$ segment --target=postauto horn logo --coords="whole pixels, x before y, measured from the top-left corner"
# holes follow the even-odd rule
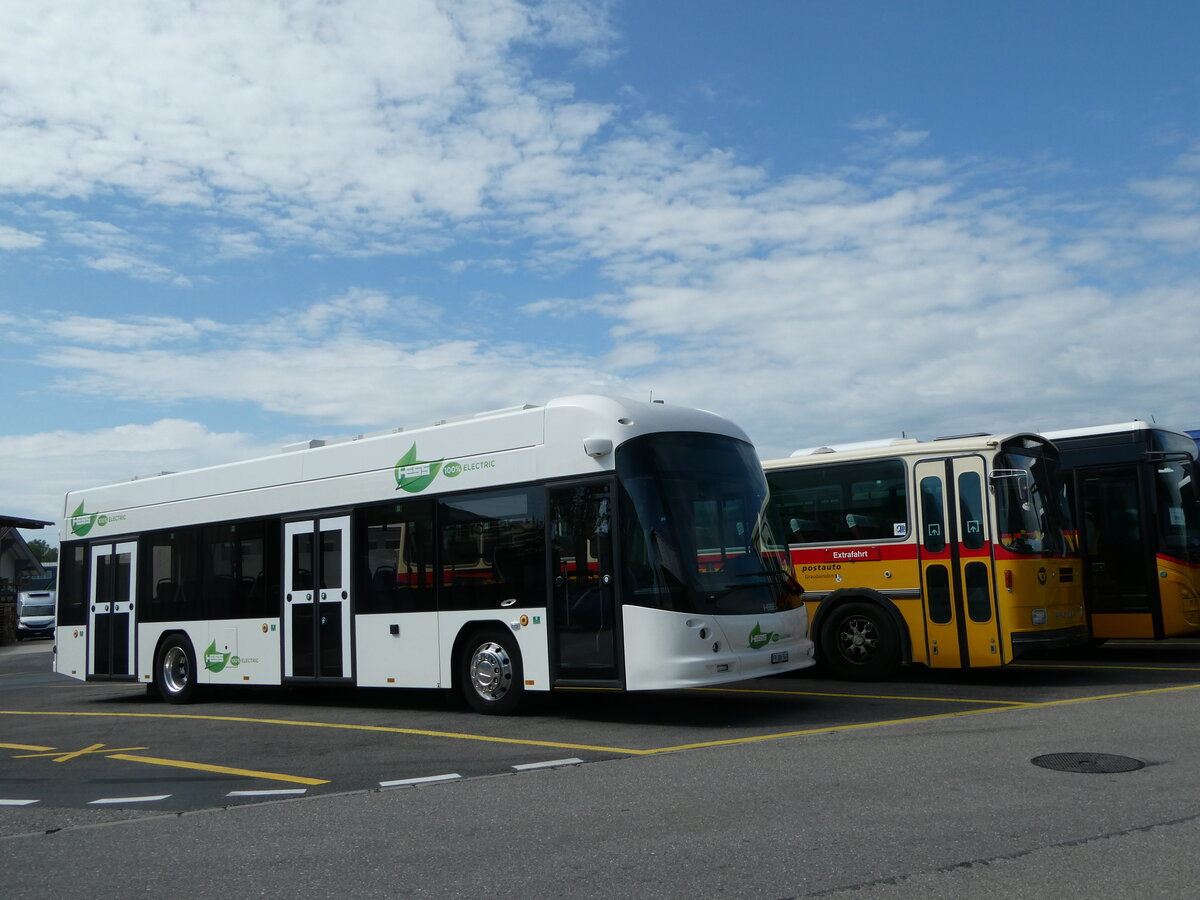
[[[410,493],[418,493],[428,488],[440,471],[443,471],[443,460],[431,461],[422,461],[417,458],[417,450],[415,442],[406,453],[397,462],[394,467],[394,475],[398,490],[403,490]],[[445,466],[444,473],[448,478],[457,475],[462,468],[451,462]]]

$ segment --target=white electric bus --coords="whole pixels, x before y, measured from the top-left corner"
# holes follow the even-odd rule
[[[164,474],[67,494],[61,542],[55,671],[82,680],[141,681],[170,702],[187,702],[208,685],[336,684],[378,687],[457,688],[480,713],[511,713],[527,692],[569,688],[654,690],[723,683],[812,665],[807,616],[754,449],[740,428],[710,412],[590,394],[335,442],[312,441],[274,456],[193,471]]]

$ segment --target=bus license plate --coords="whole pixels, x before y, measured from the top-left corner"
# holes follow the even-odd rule
[[[789,651],[779,651],[771,653],[771,664],[775,664],[787,662],[789,658]]]

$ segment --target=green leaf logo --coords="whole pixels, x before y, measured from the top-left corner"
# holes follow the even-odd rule
[[[417,450],[415,442],[394,467],[394,475],[398,489],[411,493],[418,493],[428,488],[442,467],[443,460],[431,461],[420,461],[417,457]]]
[[[232,654],[217,651],[214,640],[206,650],[204,654],[204,662],[205,668],[215,673],[220,672],[224,669],[229,661]]]
[[[77,508],[72,514],[70,521],[71,532],[80,537],[86,536],[90,532],[97,521],[98,517],[96,514],[89,515],[84,512],[84,505],[82,501]]]
[[[774,639],[778,638],[771,632],[765,632],[761,630],[760,624],[756,622],[756,624],[749,634],[748,638],[749,648],[756,650],[763,648]]]

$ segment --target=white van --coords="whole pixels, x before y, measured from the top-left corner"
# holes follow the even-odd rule
[[[42,564],[46,574],[27,581],[24,589],[17,594],[17,622],[16,635],[18,642],[27,638],[43,636],[52,638],[54,634],[56,590],[56,567],[52,564]]]

